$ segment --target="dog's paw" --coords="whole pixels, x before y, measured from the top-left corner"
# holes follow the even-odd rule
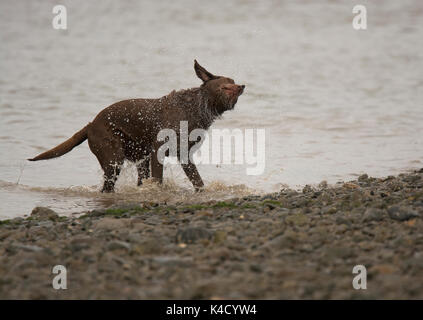
[[[205,189],[204,186],[202,187],[195,187],[195,192],[197,193],[204,192]]]

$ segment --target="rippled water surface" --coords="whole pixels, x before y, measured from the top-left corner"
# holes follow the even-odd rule
[[[26,215],[37,205],[48,206],[62,213],[70,213],[121,202],[145,200],[175,202],[211,200],[279,190],[282,184],[295,188],[325,180],[331,183],[352,178],[364,172],[374,176],[388,175],[423,166],[423,1],[361,1],[368,9],[368,30],[358,32],[352,28],[352,1],[212,1],[208,2],[190,1],[62,1],[68,12],[68,30],[54,30],[51,25],[54,1],[0,1],[0,218]],[[129,98],[162,96],[173,90],[198,86],[200,82],[193,70],[194,57],[213,73],[230,76],[247,87],[235,109],[214,124],[213,128],[264,128],[266,132],[266,169],[259,177],[246,175],[246,165],[202,165],[199,169],[207,186],[205,193],[194,194],[180,167],[166,166],[166,185],[162,187],[149,183],[137,189],[134,166],[127,164],[115,195],[101,195],[98,191],[102,182],[102,173],[95,157],[89,150],[86,142],[68,154],[55,160],[27,163],[25,159],[57,145],[85,125],[101,110],[114,102]]]

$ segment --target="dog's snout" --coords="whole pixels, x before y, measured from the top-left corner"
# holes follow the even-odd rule
[[[228,93],[232,95],[240,95],[243,93],[245,86],[246,85],[230,84],[228,85],[222,85],[224,86],[220,87]]]

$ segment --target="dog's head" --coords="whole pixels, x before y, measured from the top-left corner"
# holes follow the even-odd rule
[[[212,101],[214,106],[219,114],[223,113],[227,110],[233,109],[237,101],[239,96],[244,92],[245,85],[239,85],[235,84],[234,80],[230,78],[222,76],[215,76],[209,72],[204,68],[194,59],[194,68],[197,75],[203,82],[201,86],[202,90],[206,92]]]

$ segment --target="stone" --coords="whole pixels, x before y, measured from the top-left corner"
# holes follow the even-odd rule
[[[142,255],[147,254],[157,254],[161,252],[162,252],[162,246],[161,242],[157,239],[147,239],[143,241],[143,242],[132,245],[131,250],[134,253]]]
[[[362,220],[364,221],[362,222],[377,221],[382,221],[386,214],[384,210],[376,208],[367,208],[365,212]]]
[[[116,240],[110,242],[107,247],[108,250],[118,250],[122,249],[129,250],[131,249],[131,244],[128,243],[128,242]]]
[[[159,256],[153,258],[153,261],[163,266],[182,267],[188,267],[192,266],[193,261],[193,257],[188,257],[168,256]]]
[[[216,230],[214,234],[214,242],[217,244],[223,243],[226,239],[227,238],[227,234],[226,232],[221,230]]]
[[[128,222],[123,219],[118,219],[105,217],[97,221],[93,224],[94,229],[103,230],[118,230],[127,226]]]
[[[419,215],[416,211],[411,208],[408,208],[403,206],[399,206],[395,205],[388,208],[388,213],[390,218],[394,220],[401,221],[405,221],[414,218],[419,217]]]
[[[363,174],[359,176],[358,179],[359,182],[366,182],[368,179],[369,178],[367,174]]]
[[[54,221],[58,220],[59,217],[57,213],[54,211],[48,208],[44,207],[37,207],[33,209],[31,213],[31,217],[35,218],[39,220],[50,220]]]
[[[189,228],[182,229],[177,231],[176,238],[176,242],[179,243],[194,243],[200,240],[208,240],[212,238],[213,234],[208,230],[204,228],[198,227],[187,227]]]
[[[286,217],[285,221],[289,224],[291,224],[297,226],[302,226],[308,223],[309,219],[307,216],[301,213],[297,214],[293,214]]]
[[[27,245],[18,243],[14,243],[8,248],[13,250],[14,251],[23,250],[29,252],[39,252],[45,250],[42,247],[34,245]]]

